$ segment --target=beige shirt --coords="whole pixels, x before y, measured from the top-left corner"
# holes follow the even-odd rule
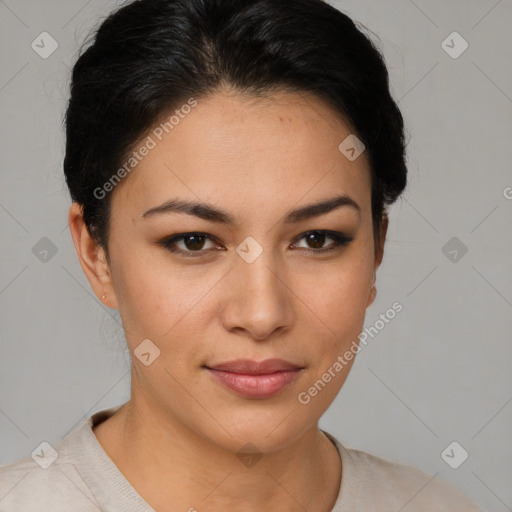
[[[135,490],[103,449],[91,427],[112,416],[122,405],[100,411],[78,425],[52,449],[50,445],[44,446],[34,455],[0,467],[0,512],[155,512]],[[323,431],[338,449],[342,463],[342,479],[340,491],[332,512],[392,512],[482,512],[455,489],[435,478],[414,468],[393,463],[361,451],[346,448],[333,436]],[[197,512],[203,512],[198,505]]]

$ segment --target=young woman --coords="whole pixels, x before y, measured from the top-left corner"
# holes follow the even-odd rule
[[[0,509],[5,512],[66,511],[143,512],[209,511],[358,512],[391,510],[466,512],[479,510],[457,491],[425,473],[344,446],[334,436],[317,428],[319,420],[341,389],[353,364],[367,307],[374,301],[376,272],[382,260],[388,220],[387,210],[407,185],[403,118],[390,94],[386,66],[378,50],[348,17],[321,0],[138,0],[118,9],[102,23],[92,43],[74,65],[66,123],[67,143],[64,170],[73,203],[69,212],[69,223],[78,258],[95,294],[110,308],[118,308],[132,359],[132,397],[126,404],[98,412],[72,430],[55,448],[44,445],[39,453],[0,469]]]

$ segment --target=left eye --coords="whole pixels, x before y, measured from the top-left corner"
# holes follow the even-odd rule
[[[341,246],[347,245],[353,238],[339,232],[321,231],[310,231],[300,236],[299,239],[304,239],[308,243],[313,243],[315,247],[313,248],[313,252],[324,252],[328,251],[333,250]],[[334,239],[334,243],[329,247],[316,247],[318,245],[322,246],[326,238]]]
[[[213,237],[204,233],[193,232],[177,235],[163,240],[159,243],[169,251],[175,253],[179,253],[187,257],[194,257],[201,256],[209,250],[204,248],[204,244],[207,239],[213,243]],[[314,248],[306,247],[306,250],[313,253],[322,253],[333,250],[346,245],[354,239],[340,232],[320,230],[306,232],[295,240],[303,239],[309,244],[313,244]],[[333,242],[330,247],[323,247],[325,240],[330,238]],[[184,248],[177,248],[177,243],[182,243]]]

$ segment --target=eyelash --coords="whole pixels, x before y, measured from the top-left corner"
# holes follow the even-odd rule
[[[188,232],[166,238],[160,241],[159,244],[167,250],[173,253],[178,253],[185,257],[200,257],[212,249],[201,249],[196,251],[176,249],[174,246],[177,242],[193,235],[203,236],[210,240],[215,242],[215,239],[206,233],[198,232]],[[299,248],[298,251],[304,251],[311,252],[315,254],[323,254],[340,248],[349,244],[354,238],[340,232],[325,230],[312,230],[306,232],[298,237],[297,241],[313,233],[324,234],[329,238],[333,239],[334,243],[331,247],[316,249]]]

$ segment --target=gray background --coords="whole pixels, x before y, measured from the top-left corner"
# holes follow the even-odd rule
[[[512,510],[512,378],[510,368],[512,357],[512,228],[512,172],[512,2],[508,0],[389,0],[385,2],[346,0],[331,3],[364,24],[378,36],[390,70],[392,90],[404,114],[410,139],[408,150],[409,186],[403,197],[392,207],[385,258],[377,277],[378,294],[375,303],[368,309],[365,326],[370,326],[397,300],[404,309],[367,344],[334,404],[321,419],[320,426],[353,447],[420,468],[455,485],[482,507],[494,511]],[[61,169],[64,150],[62,120],[68,93],[69,72],[87,32],[117,4],[104,0],[0,0],[0,65],[1,153],[0,223],[2,231],[0,282],[0,465],[28,455],[43,439],[53,444],[91,413],[129,399],[129,359],[117,311],[106,308],[94,297],[77,259],[66,221],[70,203]],[[447,466],[440,453],[454,440],[469,452],[469,457],[457,470]],[[55,53],[43,60],[30,45],[45,30],[59,43]],[[455,30],[470,44],[459,58],[452,58],[440,44]],[[33,248],[46,236],[58,251],[42,262]],[[447,40],[456,52],[461,42]]]

